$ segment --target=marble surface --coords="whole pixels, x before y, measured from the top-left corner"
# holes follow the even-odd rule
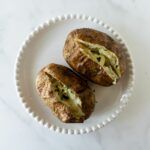
[[[141,150],[150,149],[150,99],[149,101],[150,94],[149,90],[150,82],[150,68],[149,63],[150,49],[149,51],[150,43],[149,41],[150,37],[150,12],[149,8],[150,2],[147,0],[128,0],[124,1],[116,0],[72,0],[42,0],[44,1],[36,0],[12,0],[14,1],[6,0],[0,0],[0,69],[0,137],[0,150],[6,150],[10,149],[15,150],[30,150],[37,149],[35,150],[46,149],[44,150],[52,149],[73,150],[78,149],[113,150]],[[65,13],[82,13],[102,19],[107,22],[120,32],[119,33],[126,39],[132,53],[136,70],[136,76],[135,87],[131,101],[125,111],[117,119],[107,126],[96,132],[83,135],[63,135],[52,132],[41,126],[29,116],[22,106],[16,94],[14,78],[14,66],[18,50],[23,41],[28,34],[35,27],[49,18],[58,15]]]

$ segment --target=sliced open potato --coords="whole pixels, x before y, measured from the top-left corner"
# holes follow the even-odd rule
[[[52,110],[54,113],[61,121],[66,122],[82,122],[89,117],[92,112],[94,108],[95,102],[95,98],[93,93],[85,81],[84,81],[74,73],[68,68],[61,65],[54,64],[50,64],[41,70],[37,77],[36,82],[36,87],[38,92],[40,96],[44,101]]]
[[[125,70],[125,59],[120,45],[110,37],[104,33],[91,29],[85,28],[81,28],[83,29],[77,29],[68,34],[63,51],[64,57],[68,63],[74,70],[83,75],[88,79],[97,84],[105,86],[109,86],[116,83],[121,77],[123,74]]]

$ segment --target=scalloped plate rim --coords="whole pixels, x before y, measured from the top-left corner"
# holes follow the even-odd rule
[[[49,129],[60,133],[71,134],[83,134],[92,132],[105,126],[117,117],[123,110],[126,106],[129,101],[129,97],[131,96],[133,89],[135,77],[135,74],[133,60],[131,56],[132,56],[126,43],[124,40],[116,30],[107,24],[103,21],[94,17],[82,14],[64,14],[66,15],[57,16],[50,19],[41,24],[32,31],[27,37],[22,44],[18,54],[17,57],[15,65],[15,82],[17,94],[20,100],[22,101],[20,101],[23,105],[27,112],[40,124]],[[21,59],[24,51],[24,47],[27,45],[30,40],[34,35],[36,33],[43,29],[46,26],[50,26],[51,23],[55,23],[58,21],[64,20],[68,20],[69,19],[74,19],[87,20],[98,24],[102,26],[108,30],[115,36],[116,36],[119,41],[120,39],[120,43],[122,43],[127,49],[126,53],[127,53],[130,59],[132,73],[131,76],[132,81],[131,79],[130,87],[128,87],[128,92],[126,92],[126,98],[125,96],[126,101],[121,103],[115,111],[103,121],[100,123],[90,127],[78,129],[76,129],[62,128],[46,122],[44,122],[44,120],[35,114],[35,112],[31,110],[29,106],[27,108],[24,97],[22,97],[22,92],[20,91],[19,78],[18,80],[19,73],[18,73],[20,62]]]

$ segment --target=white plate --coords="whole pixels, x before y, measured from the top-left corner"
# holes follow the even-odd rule
[[[126,105],[132,92],[134,79],[134,74],[133,63],[129,53],[126,45],[120,36],[109,26],[102,21],[92,17],[83,15],[64,15],[53,18],[41,25],[33,31],[25,41],[21,48],[21,49],[17,58],[16,69],[16,80],[17,90],[22,102],[29,113],[40,123],[49,129],[57,131],[62,133],[73,134],[79,134],[88,133],[97,129],[103,127],[117,117]],[[78,28],[82,28],[84,27],[93,28],[105,32],[111,36],[116,40],[121,43],[124,48],[124,52],[126,56],[127,67],[127,71],[123,77],[116,85],[109,87],[102,87],[97,85],[91,84],[92,89],[95,89],[96,99],[97,101],[95,109],[91,116],[84,123],[68,124],[63,123],[56,118],[52,113],[49,108],[45,106],[36,91],[35,84],[35,79],[37,74],[41,68],[48,64],[52,62],[68,66],[63,57],[62,51],[67,34],[72,30]]]

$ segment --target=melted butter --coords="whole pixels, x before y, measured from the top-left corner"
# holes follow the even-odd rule
[[[52,83],[53,92],[55,92],[58,102],[59,101],[69,107],[70,107],[73,112],[73,115],[77,118],[84,116],[85,116],[85,115],[81,108],[82,107],[82,103],[80,99],[75,93],[75,91],[73,91],[73,90],[69,88],[65,85],[58,81],[54,78],[50,76],[49,76]]]
[[[121,77],[119,62],[118,58],[115,53],[114,53],[103,46],[98,44],[93,44],[89,42],[88,42],[78,39],[75,40],[81,45],[80,49],[83,54],[85,54],[85,55],[96,63],[100,65],[111,78],[113,80],[113,84],[115,84],[117,79]]]

